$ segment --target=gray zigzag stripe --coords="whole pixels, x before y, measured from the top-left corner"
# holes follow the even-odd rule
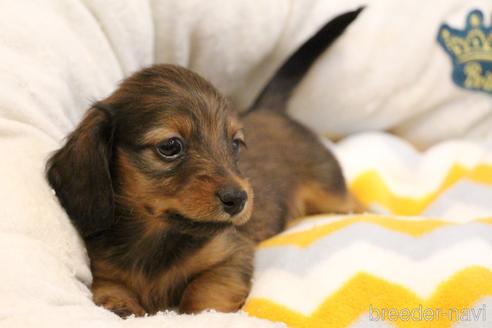
[[[294,273],[303,274],[315,263],[329,258],[334,254],[343,249],[348,247],[357,242],[364,242],[397,253],[414,260],[422,260],[441,250],[448,248],[452,245],[460,242],[480,239],[492,246],[492,227],[486,224],[472,223],[444,226],[437,229],[420,237],[415,237],[364,222],[354,224],[317,241],[306,248],[299,248],[295,246],[284,246],[261,249],[257,252],[256,261],[256,268],[259,272],[266,268],[273,269],[282,269]]]

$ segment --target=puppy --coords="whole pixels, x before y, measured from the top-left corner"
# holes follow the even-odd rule
[[[296,52],[270,83],[250,111],[241,117],[231,109],[230,103],[209,83],[195,73],[177,66],[157,65],[136,73],[124,81],[111,96],[94,104],[63,147],[54,154],[47,164],[47,178],[73,223],[85,241],[93,275],[92,289],[94,301],[122,316],[139,315],[177,307],[181,313],[195,313],[209,308],[226,312],[238,310],[243,304],[250,290],[255,244],[283,230],[290,219],[309,214],[353,211],[357,206],[349,194],[339,165],[333,155],[321,144],[316,136],[285,114],[285,104],[294,87],[318,55],[358,15],[357,11],[336,18]]]

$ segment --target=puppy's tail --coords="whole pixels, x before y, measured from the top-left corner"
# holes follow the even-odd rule
[[[349,24],[353,22],[364,8],[362,7],[354,11],[348,12],[336,17],[325,25],[286,60],[260,94],[249,111],[261,108],[278,111],[284,111],[288,100],[291,96],[296,86],[300,82],[316,59],[342,34]]]

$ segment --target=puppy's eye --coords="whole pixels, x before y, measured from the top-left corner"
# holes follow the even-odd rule
[[[235,137],[232,142],[232,147],[235,154],[239,154],[241,147],[245,147],[246,145],[244,141],[241,137]]]
[[[170,160],[176,159],[177,158],[182,154],[184,149],[183,142],[180,138],[176,137],[173,137],[169,139],[156,145],[156,150],[159,155],[165,159]]]

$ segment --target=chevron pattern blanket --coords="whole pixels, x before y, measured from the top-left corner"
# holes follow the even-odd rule
[[[375,214],[312,217],[301,221],[286,232],[261,244],[258,249],[257,268],[253,291],[244,309],[250,314],[275,321],[281,321],[292,327],[460,327],[466,324],[482,327],[492,324],[492,199],[492,148],[484,145],[452,141],[438,145],[424,153],[419,153],[408,144],[391,136],[382,134],[368,134],[347,139],[335,148],[353,191]]]

